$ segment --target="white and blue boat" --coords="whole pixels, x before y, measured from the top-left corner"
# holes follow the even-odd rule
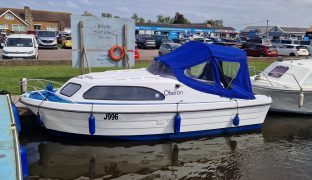
[[[71,134],[101,136],[122,139],[142,140],[176,138],[183,138],[197,136],[203,136],[252,130],[259,129],[265,118],[271,103],[271,98],[263,95],[254,95],[252,91],[249,74],[246,53],[240,49],[196,42],[189,42],[168,54],[156,58],[149,68],[126,70],[119,70],[85,74],[72,78],[59,88],[55,89],[49,84],[46,89],[31,91],[24,93],[19,100],[28,107],[37,117],[44,127],[53,132],[61,132]],[[26,84],[26,80],[21,83]]]

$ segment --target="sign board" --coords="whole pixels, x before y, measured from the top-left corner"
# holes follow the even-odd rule
[[[117,61],[112,60],[109,55],[109,49],[114,45],[126,46],[126,48],[128,51],[128,60],[130,67],[134,66],[135,61],[134,60],[135,40],[135,24],[134,20],[130,19],[120,18],[110,18],[90,16],[79,16],[71,15],[72,47],[72,66],[77,68],[81,66],[81,59],[85,60],[84,64],[86,64],[90,67],[123,67],[124,59]],[[85,56],[81,57],[82,48],[80,46],[84,47]]]
[[[179,33],[177,32],[169,32],[168,38],[169,37],[171,39],[179,39]]]
[[[253,29],[255,30],[250,30],[248,33],[248,37],[250,38],[254,38],[257,32],[257,30]]]
[[[136,26],[135,29],[138,30],[146,30],[168,32],[172,31],[177,32],[183,33],[190,32],[194,33],[198,32],[202,32],[209,33],[215,32],[215,29],[211,28],[208,28],[208,27],[204,29],[188,28],[182,28],[168,27],[152,26]]]

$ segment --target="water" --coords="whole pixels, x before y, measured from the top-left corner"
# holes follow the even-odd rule
[[[77,140],[73,139],[67,140],[57,139],[47,136],[45,132],[34,129],[32,123],[26,123],[21,139],[22,144],[27,148],[30,170],[30,179],[122,179],[126,180],[137,179],[147,180],[152,179],[260,179],[273,180],[280,179],[312,179],[312,116],[275,113],[270,113],[266,119],[261,132],[257,132],[237,135],[176,141],[165,141],[149,143],[145,142],[123,142],[96,140]]]

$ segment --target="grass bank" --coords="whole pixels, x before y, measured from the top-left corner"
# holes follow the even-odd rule
[[[0,66],[0,91],[4,90],[8,91],[13,94],[20,94],[20,88],[19,83],[20,79],[25,77],[31,79],[46,79],[63,83],[69,79],[80,74],[80,69],[75,69],[68,65],[49,65],[45,66],[10,66],[8,67],[4,66]],[[258,70],[262,70],[272,62],[261,61],[263,62],[250,62],[249,65],[254,67]],[[99,72],[109,70],[121,69],[119,68],[92,68],[92,72]],[[135,68],[139,68],[146,67],[151,63],[147,62],[137,62]],[[252,71],[250,75],[253,75]]]

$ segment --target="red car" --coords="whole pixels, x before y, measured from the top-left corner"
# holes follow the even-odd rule
[[[278,52],[277,51],[274,47],[270,46],[258,45],[254,45],[248,48],[245,48],[246,53],[247,51],[247,56],[262,57],[276,57],[278,56]]]

